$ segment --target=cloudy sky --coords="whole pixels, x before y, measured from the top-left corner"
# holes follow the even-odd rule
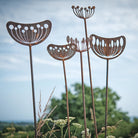
[[[73,5],[77,6],[77,5],[85,7],[90,6],[96,6],[95,13],[91,18],[87,20],[88,30],[88,35],[95,34],[106,37],[114,37],[122,35],[125,35],[127,42],[126,48],[120,57],[110,61],[109,66],[109,86],[122,98],[118,103],[118,108],[120,108],[124,111],[129,112],[129,116],[138,116],[138,109],[137,111],[138,104],[137,100],[138,96],[138,44],[137,40],[138,36],[138,0],[84,0],[86,1],[78,0],[23,0],[25,1],[17,0],[0,0],[0,120],[33,120],[32,98],[31,91],[29,56],[29,48],[14,41],[9,35],[6,29],[6,24],[8,21],[12,21],[24,23],[33,23],[45,20],[50,20],[52,23],[52,29],[50,34],[46,40],[38,45],[32,48],[33,55],[35,87],[36,104],[37,110],[38,108],[40,90],[42,97],[42,106],[46,103],[49,96],[54,87],[56,87],[53,96],[60,98],[62,92],[65,92],[64,87],[64,80],[62,62],[54,60],[48,53],[46,48],[50,43],[57,44],[66,44],[66,35],[77,37],[80,41],[85,36],[84,31],[83,20],[75,16],[72,11],[71,6]],[[97,57],[90,49],[91,64],[92,68],[93,86],[103,88],[105,85],[106,61]],[[79,54],[77,53],[73,58],[65,62],[66,66],[68,86],[70,88],[73,83],[77,82],[81,82],[80,73],[80,69]],[[89,81],[87,61],[87,57],[85,53],[83,54],[84,68],[84,75],[85,83],[89,86]]]

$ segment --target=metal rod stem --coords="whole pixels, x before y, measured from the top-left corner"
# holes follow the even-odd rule
[[[86,19],[84,19],[85,33],[86,40],[87,52],[88,61],[89,71],[90,82],[91,90],[92,102],[93,112],[94,122],[95,132],[96,138],[98,138],[97,129],[96,119],[95,110],[94,97],[93,89],[92,84],[92,76],[91,71],[90,58],[88,47],[88,41],[87,28]]]
[[[30,59],[30,63],[31,75],[32,91],[32,94],[33,106],[34,120],[35,136],[35,138],[37,138],[36,125],[36,115],[35,102],[35,98],[34,87],[34,83],[33,72],[33,68],[32,57],[32,53],[31,46],[29,46]]]
[[[70,128],[69,115],[69,109],[68,96],[68,92],[67,83],[66,76],[65,63],[63,59],[63,64],[64,76],[65,82],[66,96],[66,102],[67,110],[67,114],[68,128],[68,132],[69,138],[70,138]]]
[[[105,113],[105,138],[106,138],[107,132],[107,123],[108,109],[108,76],[109,64],[109,60],[107,59],[106,73],[106,100]]]
[[[85,91],[84,84],[83,71],[83,63],[82,56],[82,52],[80,52],[80,56],[81,70],[81,74],[82,86],[82,90],[83,104],[84,116],[84,120],[85,134],[85,138],[87,138],[87,130],[86,117],[86,112],[85,99]]]

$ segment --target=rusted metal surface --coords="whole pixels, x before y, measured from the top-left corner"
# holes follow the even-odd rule
[[[108,77],[109,63],[109,59],[107,59],[106,72],[106,97],[105,110],[105,138],[106,138],[107,134],[107,121],[108,117],[107,119],[108,115]]]
[[[85,8],[77,6],[75,7],[76,6],[72,6],[73,11],[76,16],[83,19],[87,19],[91,17],[91,15],[92,17],[95,11],[95,6],[91,6],[93,7],[89,6],[87,9],[85,6]]]
[[[26,24],[13,22],[11,21],[7,23],[7,29],[10,35],[15,41],[24,45],[31,46],[36,45],[40,43],[45,40],[48,36],[51,30],[52,25],[50,21],[48,20],[44,20],[46,21],[30,24]]]
[[[112,59],[113,59],[119,56],[124,50],[126,44],[126,40],[124,36],[121,36],[113,38],[106,38],[102,37],[92,34],[90,37],[90,42],[92,50],[96,55],[103,59],[106,59],[107,60],[106,73],[106,97],[105,114],[105,138],[106,138],[107,132],[107,124],[108,108],[108,80],[109,64],[109,60]]]
[[[52,44],[48,45],[47,49],[50,55],[54,58],[58,60],[63,60],[61,61],[69,59],[73,56],[74,56],[74,55],[76,52],[76,45],[74,44],[61,45],[57,45]]]
[[[36,122],[36,113],[35,100],[35,96],[34,83],[33,71],[33,67],[32,54],[32,49],[31,51],[32,47],[30,45],[29,47],[30,61],[31,77],[32,90],[32,94],[33,106],[34,120],[35,136],[35,138],[37,137],[37,130],[36,132],[37,127]]]
[[[87,49],[88,65],[89,70],[90,84],[91,89],[92,103],[93,112],[94,122],[95,132],[96,138],[98,138],[97,129],[96,117],[95,113],[95,109],[94,96],[92,83],[92,79],[91,66],[90,62],[89,47],[89,42],[88,44],[89,40],[88,42],[89,38],[88,40],[87,25],[86,20],[91,17],[92,17],[95,11],[95,6],[91,7],[90,5],[87,9],[85,6],[85,8],[77,6],[78,7],[72,6],[73,11],[76,16],[84,20],[85,36]]]
[[[7,24],[7,29],[11,37],[17,42],[24,45],[29,46],[30,62],[31,75],[32,91],[33,106],[34,120],[35,134],[35,138],[37,138],[36,125],[36,115],[35,102],[35,98],[34,83],[33,70],[32,53],[32,46],[35,45],[36,45],[44,41],[48,36],[51,30],[51,26],[52,26],[51,22],[48,20],[44,20],[46,21],[36,23],[28,24],[18,23],[10,21]]]
[[[83,38],[81,42],[78,42],[80,41],[76,38],[74,39],[71,37],[67,36],[67,41],[68,43],[72,43],[76,45],[77,47],[76,48],[76,52],[86,52],[87,50],[86,41],[87,40]],[[89,44],[88,47],[89,50],[91,48]],[[90,43],[89,39],[88,42],[89,43]]]
[[[86,52],[87,50],[86,44],[86,40],[83,38],[80,45],[79,46],[79,42],[76,37],[75,39],[74,39],[68,36],[67,37],[67,42],[71,44],[73,43],[74,44],[77,46],[76,51],[77,52],[81,53],[80,54],[80,60],[81,70],[81,74],[82,88],[82,93],[83,103],[83,107],[84,121],[85,133],[85,137],[87,137],[87,127],[86,116],[86,112],[85,97],[85,93],[84,82],[83,67],[83,61],[82,52]]]
[[[69,109],[68,94],[68,89],[67,84],[66,73],[65,64],[65,60],[70,59],[76,52],[76,46],[75,44],[59,45],[50,44],[49,46],[48,44],[47,50],[52,57],[58,60],[60,60],[64,63],[63,64],[64,78],[65,82],[66,98],[67,113],[68,127],[68,134],[69,138],[70,138],[70,128],[69,113]]]
[[[124,36],[121,36],[113,38],[104,38],[93,34],[90,36],[91,40],[91,47],[94,53],[101,58],[106,59],[113,59],[117,57],[122,53],[124,49],[126,44],[126,40]]]

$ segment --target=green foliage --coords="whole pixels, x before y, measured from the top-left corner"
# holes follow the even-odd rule
[[[3,138],[25,138],[29,137],[30,138],[34,138],[34,131],[27,131],[29,132],[23,131],[17,131],[19,132],[11,133],[13,134],[6,132],[8,133],[2,133],[0,137]]]
[[[16,125],[14,125],[14,126],[16,130],[16,132],[21,131],[25,131],[25,127]]]
[[[138,133],[138,118],[134,118],[134,121],[131,125],[131,135],[133,135],[137,133]]]
[[[68,129],[67,124],[68,126],[67,118],[67,116],[65,119],[61,119],[53,120],[50,118],[44,120],[45,123],[48,129],[47,130],[46,132],[45,130],[45,134],[42,130],[41,132],[41,136],[39,137],[46,138],[44,137],[49,138],[51,137],[60,138],[58,137],[63,138],[68,138]],[[75,117],[69,117],[70,127],[71,132],[71,136],[75,138],[76,134],[79,133],[81,134],[81,131],[79,131],[83,129],[81,129],[82,127],[83,126],[77,123],[72,123],[75,119]],[[44,124],[43,127],[45,126]]]
[[[25,131],[33,131],[34,129],[33,125],[28,125],[25,127]]]
[[[127,117],[127,112],[123,112],[119,109],[117,109],[117,103],[120,99],[116,92],[109,88],[108,93],[108,121],[107,132],[108,138],[112,138],[114,137],[119,138],[123,137],[124,138],[128,138],[132,137],[137,138],[138,136],[138,120],[136,117],[133,122],[128,121],[130,120],[128,116]],[[39,122],[43,124],[44,123],[40,129],[40,133],[42,137],[53,137],[57,138],[61,137],[64,138],[68,137],[67,129],[66,108],[66,93],[62,93],[61,99],[53,98],[51,99],[51,103],[49,111],[53,110],[54,109],[50,115],[51,119],[47,117],[45,118],[41,118],[38,123],[39,125]],[[84,125],[83,110],[82,89],[80,84],[77,83],[73,85],[74,89],[74,90],[73,94],[69,89],[68,94],[69,98],[70,116],[74,116],[76,118],[70,118],[70,126],[71,134],[72,138],[78,138],[85,137],[84,134]],[[6,123],[6,124],[0,122],[1,127],[0,128],[3,128],[1,133],[0,131],[0,137],[4,138],[11,137],[17,138],[20,137],[24,138],[28,137],[33,138],[34,136],[34,128],[32,124],[26,125],[26,123],[16,124],[11,123],[11,124]],[[101,138],[105,138],[104,134],[105,126],[104,128],[105,112],[105,94],[106,90],[104,87],[103,89],[99,88],[94,88],[93,91],[94,91],[96,115],[97,124],[98,132],[98,137]],[[90,137],[94,137],[94,132],[95,134],[94,127],[93,114],[91,96],[91,88],[85,85],[85,95],[86,107],[87,125],[89,136]],[[55,111],[55,106],[57,106],[56,110]]]
[[[130,133],[131,129],[129,123],[124,121],[122,121],[119,125],[117,129],[115,130],[113,134],[117,137],[119,137],[119,136],[124,138],[128,138],[128,135],[130,138]]]
[[[113,134],[117,137],[122,136],[120,137],[126,138],[134,136],[138,131],[138,119],[135,118],[133,123],[122,121],[118,126],[116,130],[115,130]]]
[[[0,122],[0,128],[2,128],[2,132],[4,133],[8,132],[7,128],[10,127],[14,126],[13,127],[15,128],[15,132],[22,131],[33,131],[34,129],[33,124],[29,122],[28,123],[26,122],[12,123],[4,122]]]
[[[70,116],[75,116],[76,118],[76,120],[74,120],[82,125],[84,124],[83,113],[83,109],[82,90],[82,86],[78,83],[77,83],[73,85],[74,89],[74,95],[69,89],[68,94],[69,98]],[[115,125],[119,120],[122,120],[128,123],[129,123],[129,117],[127,116],[127,112],[123,112],[119,109],[117,109],[117,103],[120,99],[116,92],[109,88],[108,91],[108,125],[111,126]],[[95,105],[96,115],[98,132],[100,132],[102,127],[104,126],[105,112],[105,98],[106,88],[100,89],[102,88],[94,88],[93,91],[94,91]],[[66,115],[66,93],[63,93],[61,97],[61,99],[53,98],[51,100],[51,104],[50,109],[55,108],[53,107],[57,105],[57,109],[55,110],[51,116],[54,119],[64,118]],[[85,92],[86,110],[87,122],[87,126],[90,130],[93,137],[94,131],[94,126],[92,118],[91,120],[92,115],[90,111],[91,107],[92,109],[91,91],[90,87],[89,87],[85,85]]]
[[[15,133],[15,129],[16,131],[15,127],[11,126],[13,127],[7,127],[7,131],[12,134]]]
[[[8,123],[6,122],[5,126],[3,121],[2,125],[6,127],[3,128],[1,135],[0,133],[0,138],[8,138],[13,137],[11,138],[15,137],[13,138],[19,138],[19,137],[24,138],[31,137],[29,138],[33,137],[32,138],[34,137],[34,128],[31,124],[30,126],[31,123],[24,122],[23,124],[23,122],[19,123],[14,123],[16,124],[12,123]]]
[[[4,130],[2,129],[6,127],[10,125],[9,124],[8,122],[1,122],[0,120],[0,130]]]
[[[0,138],[2,135],[2,131],[0,131]]]

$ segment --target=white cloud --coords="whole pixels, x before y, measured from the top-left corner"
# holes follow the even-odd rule
[[[18,54],[14,54],[8,53],[10,54],[6,53],[3,53],[5,54],[1,54],[0,57],[0,69],[6,69],[10,71],[12,68],[14,70],[19,68],[19,66],[24,66],[24,65],[26,62],[27,58],[24,56],[22,56]]]
[[[34,77],[35,81],[46,80],[54,80],[55,78],[58,79],[63,78],[63,74],[55,73],[45,74],[47,73],[41,74],[42,73],[38,74],[40,75],[34,74]],[[25,75],[19,74],[18,76],[16,75],[13,76],[13,75],[9,77],[8,75],[8,77],[4,77],[4,79],[2,80],[9,82],[24,82],[31,81],[30,75],[32,74]]]
[[[54,61],[52,61],[52,62],[46,59],[41,57],[42,58],[38,57],[34,56],[36,57],[33,57],[33,59],[34,63],[39,64],[40,66],[40,64],[44,65],[51,66],[59,67],[60,65],[58,62]]]

